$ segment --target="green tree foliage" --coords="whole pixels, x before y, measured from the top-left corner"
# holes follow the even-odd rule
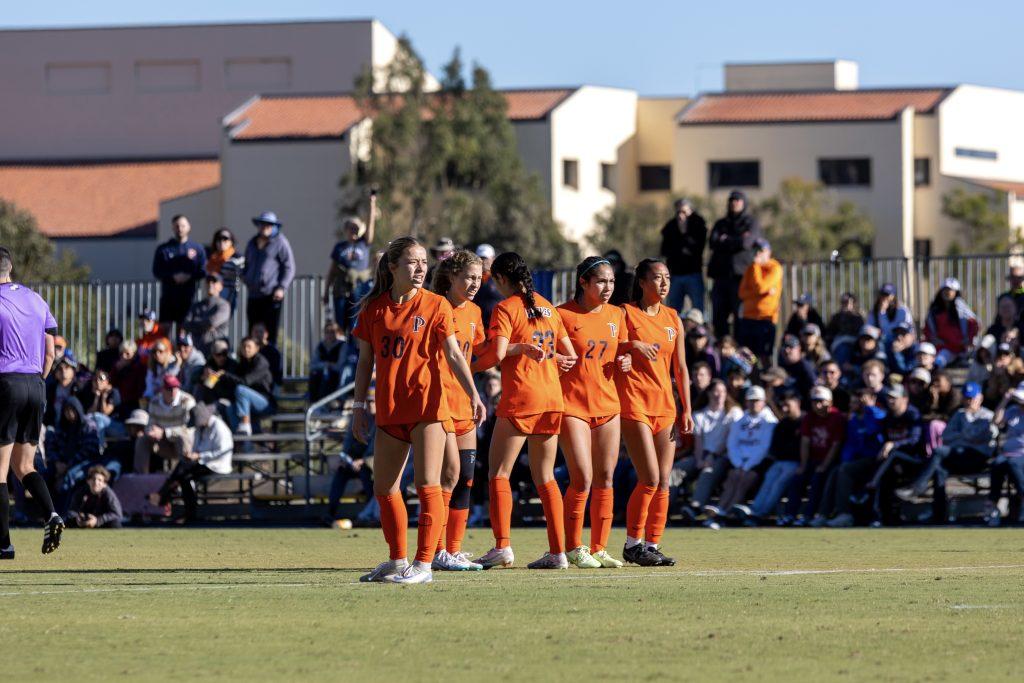
[[[27,211],[20,209],[12,203],[0,199],[0,244],[11,251],[14,262],[13,279],[23,282],[61,282],[84,281],[88,276],[89,272],[88,268],[76,262],[73,255],[66,251],[58,258],[54,244],[40,232],[35,217]]]
[[[611,206],[595,216],[596,227],[588,236],[588,240],[593,247],[595,253],[603,253],[612,249],[618,250],[622,255],[626,263],[632,267],[643,258],[659,256],[661,239],[659,230],[671,214],[671,206],[660,206],[653,204]]]
[[[949,250],[950,255],[965,253],[985,253],[994,254],[1005,253],[1010,245],[1010,231],[1008,219],[1005,211],[1006,195],[1002,192],[968,192],[959,187],[942,196],[942,212],[959,223],[957,235],[951,243]]]
[[[859,258],[869,255],[875,231],[872,221],[850,201],[835,201],[822,184],[797,178],[788,178],[781,183],[778,194],[761,202],[757,210],[765,235],[772,244],[773,252],[786,261],[818,260],[828,258],[835,249],[845,258]]]
[[[356,81],[356,98],[373,122],[368,142],[368,157],[356,172],[342,179],[343,195],[340,207],[345,214],[362,209],[367,186],[377,188],[380,213],[377,225],[382,242],[402,234],[412,234],[429,243],[443,235],[461,244],[492,243],[498,250],[515,249],[536,267],[569,265],[575,257],[575,246],[565,240],[551,216],[550,208],[536,177],[527,173],[519,157],[504,95],[494,90],[487,70],[473,64],[468,82],[458,49],[445,67],[439,91],[427,92],[424,66],[407,38],[401,37],[395,59],[375,77],[367,70]]]

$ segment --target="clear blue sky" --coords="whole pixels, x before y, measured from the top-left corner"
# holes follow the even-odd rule
[[[435,74],[458,44],[466,61],[476,60],[488,68],[497,84],[504,87],[592,83],[632,88],[643,94],[686,94],[721,88],[721,64],[730,61],[802,60],[844,57],[860,62],[863,86],[956,84],[964,82],[1024,90],[1024,70],[1021,32],[1024,27],[1024,0],[982,0],[970,3],[941,0],[859,0],[855,2],[711,0],[693,1],[520,0],[510,3],[452,0],[431,3],[420,0],[337,1],[313,0],[175,0],[168,2],[52,0],[45,3],[5,2],[1,23],[6,27],[313,19],[377,18],[396,33],[407,32]]]

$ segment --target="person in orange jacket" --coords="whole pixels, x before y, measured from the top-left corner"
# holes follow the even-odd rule
[[[737,325],[737,342],[753,351],[761,361],[762,367],[766,367],[770,364],[774,350],[782,291],[783,270],[781,264],[773,258],[770,244],[767,240],[759,238],[753,242],[754,259],[743,275],[739,289],[739,296],[741,303],[740,319]]]

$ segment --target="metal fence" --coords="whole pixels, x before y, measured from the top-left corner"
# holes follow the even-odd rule
[[[788,320],[794,298],[804,292],[812,293],[817,308],[826,319],[838,308],[841,295],[848,291],[856,295],[862,308],[870,307],[880,285],[889,282],[896,284],[900,299],[914,312],[917,321],[921,321],[942,280],[947,277],[957,277],[962,284],[964,296],[984,328],[995,317],[997,297],[1006,287],[1005,275],[1010,264],[1022,257],[1003,254],[938,257],[925,259],[889,258],[858,261],[784,263],[784,276],[781,321]],[[154,281],[128,281],[124,282],[58,283],[32,285],[50,304],[62,334],[79,359],[90,362],[98,348],[102,347],[107,330],[118,327],[128,339],[140,335],[137,317],[144,308],[157,309],[161,285]],[[286,377],[297,378],[307,375],[311,352],[318,342],[323,323],[332,315],[323,307],[324,280],[322,276],[303,276],[295,279],[283,303],[279,341]],[[569,299],[575,283],[573,269],[536,272],[537,288],[557,305]],[[244,308],[246,292],[243,284],[238,296],[239,303],[230,323],[230,338],[236,342],[249,330]]]

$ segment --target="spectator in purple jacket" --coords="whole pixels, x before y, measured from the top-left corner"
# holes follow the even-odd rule
[[[250,327],[258,323],[263,323],[269,332],[269,344],[276,345],[282,305],[287,291],[295,276],[296,270],[294,255],[289,242],[281,232],[282,225],[275,213],[267,211],[252,219],[258,233],[248,242],[245,254],[245,264],[242,277],[248,288],[247,315]]]

